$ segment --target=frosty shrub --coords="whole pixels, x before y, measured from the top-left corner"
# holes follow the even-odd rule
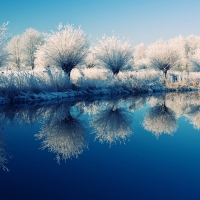
[[[142,124],[145,129],[153,133],[158,138],[162,133],[171,134],[176,131],[178,126],[177,123],[176,119],[175,114],[171,109],[165,106],[165,104],[161,104],[163,105],[158,105],[154,107],[149,108],[149,109],[145,115],[145,117]]]
[[[133,55],[134,49],[131,43],[127,40],[121,40],[117,37],[115,36],[109,37],[103,36],[103,38],[99,40],[98,39],[98,44],[94,47],[93,52],[94,55],[97,61],[99,66],[102,67],[106,68],[112,71],[114,75],[118,74],[118,73],[129,65],[133,59]]]
[[[6,36],[7,30],[6,25],[7,27],[8,23],[9,22],[5,23],[1,26],[0,27],[0,67],[4,65],[5,65],[5,64],[7,60],[8,55],[6,47],[8,39]]]
[[[175,67],[179,64],[179,53],[177,50],[176,46],[171,43],[165,42],[167,41],[158,40],[158,41],[149,46],[147,50],[147,57],[149,58],[150,62],[150,66],[155,69],[163,71],[163,72],[166,78],[167,72],[169,69],[173,69]]]
[[[118,141],[124,141],[131,135],[133,131],[130,125],[131,125],[132,120],[130,115],[128,111],[127,111],[123,108],[117,108],[114,106],[110,107],[109,107],[105,110],[95,115],[90,124],[94,129],[94,133],[96,133],[96,137],[95,138],[100,140],[101,143],[106,142],[110,144],[115,143]]]
[[[43,38],[41,34],[41,33],[34,29],[30,28],[26,30],[21,37],[22,43],[22,51],[24,59],[25,62],[27,66],[31,66],[32,69],[36,68],[34,63],[36,56],[35,58],[35,53],[39,46],[43,44]]]
[[[7,49],[8,47],[9,60],[9,64],[13,65],[13,66],[18,68],[19,69],[21,65],[22,59],[22,50],[21,37],[22,36],[18,35],[12,38],[8,44],[8,45]]]
[[[48,35],[45,41],[45,44],[41,47],[41,51],[43,51],[43,56],[44,60],[48,59],[49,61],[49,65],[54,66],[61,68],[64,72],[70,76],[70,73],[72,69],[81,64],[84,63],[84,60],[88,52],[89,44],[89,38],[84,32],[84,31],[79,28],[77,29],[70,25],[63,26],[60,24],[57,31],[52,33]]]

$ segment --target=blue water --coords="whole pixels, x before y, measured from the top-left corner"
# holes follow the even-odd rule
[[[137,97],[120,97],[113,99],[67,102],[63,104],[43,105],[21,105],[2,107],[0,120],[1,126],[1,139],[7,161],[3,164],[6,168],[0,170],[0,199],[6,200],[59,199],[81,199],[85,200],[92,199],[181,199],[200,199],[200,132],[188,116],[194,106],[198,105],[199,94],[173,94],[173,97],[165,95]],[[143,122],[151,107],[161,106],[165,103],[165,115],[169,114],[176,118],[177,129],[171,133],[160,132],[158,136],[143,127]],[[67,145],[73,145],[82,145],[78,151],[77,156],[71,152],[67,158],[52,147],[56,142],[62,142],[55,136],[65,134],[75,134]],[[43,142],[52,136],[49,132],[53,132],[52,144],[43,149]],[[97,137],[100,131],[105,137],[108,130],[114,138]],[[38,137],[45,125],[47,129],[43,138]],[[152,99],[156,99],[156,103],[152,103]],[[198,115],[193,111],[193,117]],[[64,152],[62,146],[59,150]],[[58,154],[60,159],[55,159]],[[118,131],[123,132],[120,136]],[[170,113],[166,109],[171,109]],[[123,121],[125,125],[120,125]],[[92,109],[95,104],[96,108]]]

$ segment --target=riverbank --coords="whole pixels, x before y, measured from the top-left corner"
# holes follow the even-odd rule
[[[166,79],[164,78],[162,72],[151,70],[144,70],[129,72],[121,72],[117,75],[112,75],[112,73],[107,70],[97,69],[82,69],[80,70],[76,69],[72,71],[70,79],[65,75],[63,71],[57,70],[35,71],[13,71],[9,70],[0,72],[0,104],[5,104],[9,103],[22,102],[43,101],[58,100],[62,99],[65,100],[77,97],[94,96],[103,96],[105,95],[110,96],[124,94],[150,93],[161,92],[169,92],[174,91],[178,92],[199,90],[200,77],[199,73],[191,72],[192,73],[184,72],[169,72]]]

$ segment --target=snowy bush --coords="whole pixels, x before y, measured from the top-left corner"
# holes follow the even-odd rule
[[[84,60],[88,52],[89,44],[89,38],[80,28],[76,30],[73,26],[69,25],[63,26],[60,24],[57,31],[50,34],[49,34],[45,40],[45,45],[41,46],[40,51],[42,51],[43,56],[44,60],[48,59],[49,65],[52,66],[52,65],[61,68],[64,72],[70,76],[70,73],[72,69],[81,64],[84,63]]]
[[[134,49],[130,42],[127,40],[121,40],[117,37],[115,36],[109,37],[103,36],[103,38],[99,40],[98,39],[98,43],[93,49],[93,53],[100,67],[104,67],[112,71],[114,75],[119,73],[119,71],[123,70],[123,68],[127,67],[133,60],[133,55]]]

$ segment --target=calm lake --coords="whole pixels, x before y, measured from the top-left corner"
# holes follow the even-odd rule
[[[109,97],[100,97],[96,99],[73,100],[65,102],[56,102],[6,105],[1,105],[0,124],[0,200],[38,200],[53,199],[57,200],[76,199],[85,200],[92,199],[118,199],[122,200],[145,199],[177,199],[200,199],[200,92],[191,92],[189,93],[175,93],[129,96]]]

